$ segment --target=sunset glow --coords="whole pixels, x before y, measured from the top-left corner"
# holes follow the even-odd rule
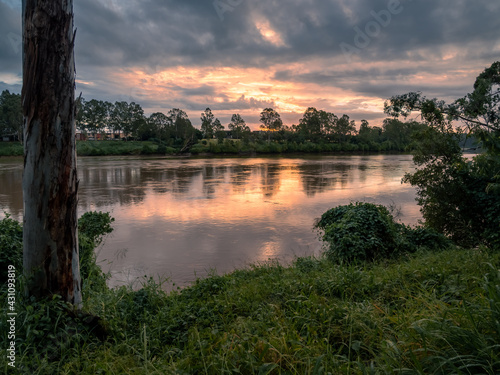
[[[239,113],[252,129],[259,128],[259,114],[265,108],[272,107],[280,113],[286,125],[297,124],[306,109],[311,106],[340,115],[347,114],[359,126],[362,118],[379,127],[386,116],[383,112],[383,103],[391,96],[419,90],[426,96],[452,101],[470,92],[476,76],[500,54],[498,37],[500,4],[484,0],[455,4],[452,13],[441,2],[416,2],[401,0],[386,23],[376,15],[390,8],[390,2],[351,2],[340,0],[328,2],[295,0],[284,5],[276,2],[254,1],[236,2],[222,11],[215,9],[213,3],[199,0],[186,3],[152,0],[147,7],[139,7],[136,2],[108,0],[87,0],[75,4],[77,93],[88,99],[135,102],[140,104],[147,115],[179,108],[187,112],[194,126],[200,127],[200,113],[209,107],[225,126],[233,114]],[[5,43],[0,44],[0,89],[21,92],[21,28],[20,5],[13,1],[0,0],[0,24],[4,26]]]

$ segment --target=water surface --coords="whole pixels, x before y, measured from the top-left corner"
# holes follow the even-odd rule
[[[286,262],[296,257],[321,253],[321,244],[313,227],[314,221],[327,209],[354,201],[363,201],[389,205],[395,208],[400,221],[414,225],[421,217],[415,201],[415,189],[400,182],[404,173],[414,170],[410,155],[384,155],[348,156],[183,159],[124,157],[97,157],[79,158],[78,172],[80,181],[79,200],[79,214],[90,210],[109,211],[115,219],[114,230],[99,250],[99,261],[103,269],[112,271],[111,285],[131,283],[138,277],[164,275],[181,286],[215,269],[221,274],[254,263],[276,258]],[[0,209],[8,212],[18,219],[22,219],[22,197],[21,192],[22,160],[17,158],[0,158]]]

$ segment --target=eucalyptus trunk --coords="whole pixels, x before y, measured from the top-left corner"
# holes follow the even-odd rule
[[[82,302],[79,263],[77,227],[77,187],[75,124],[75,84],[73,6],[72,0],[23,0],[23,77],[22,100],[24,123],[24,163],[23,186],[24,211],[23,238],[23,267],[27,277],[26,292],[30,295],[39,298],[56,294],[62,296],[64,300],[79,306]]]

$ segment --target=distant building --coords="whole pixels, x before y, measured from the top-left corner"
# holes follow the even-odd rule
[[[19,138],[17,134],[6,134],[1,136],[3,142],[10,142],[19,141]]]
[[[120,140],[124,138],[125,138],[125,133],[122,132],[118,133],[98,133],[90,135],[90,134],[79,132],[77,132],[75,136],[77,141],[84,141],[91,140],[89,141],[98,140]]]
[[[79,141],[83,141],[87,140],[88,137],[87,136],[85,133],[81,133],[77,132],[75,135],[76,140]]]

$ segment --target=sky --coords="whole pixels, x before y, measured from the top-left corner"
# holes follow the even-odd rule
[[[76,68],[76,92],[86,99],[135,102],[142,106],[146,115],[178,108],[186,111],[194,126],[200,127],[200,115],[208,106],[225,126],[233,113],[239,113],[253,129],[258,129],[260,111],[271,106],[278,111],[286,125],[297,124],[308,106],[342,115],[347,114],[359,126],[362,119],[379,126],[385,117],[383,110],[384,101],[392,96],[418,90],[426,96],[451,101],[470,93],[476,76],[500,58],[500,2],[489,0],[175,0],[74,0],[76,38],[75,50]],[[22,84],[21,0],[0,0],[0,89],[20,93]]]

